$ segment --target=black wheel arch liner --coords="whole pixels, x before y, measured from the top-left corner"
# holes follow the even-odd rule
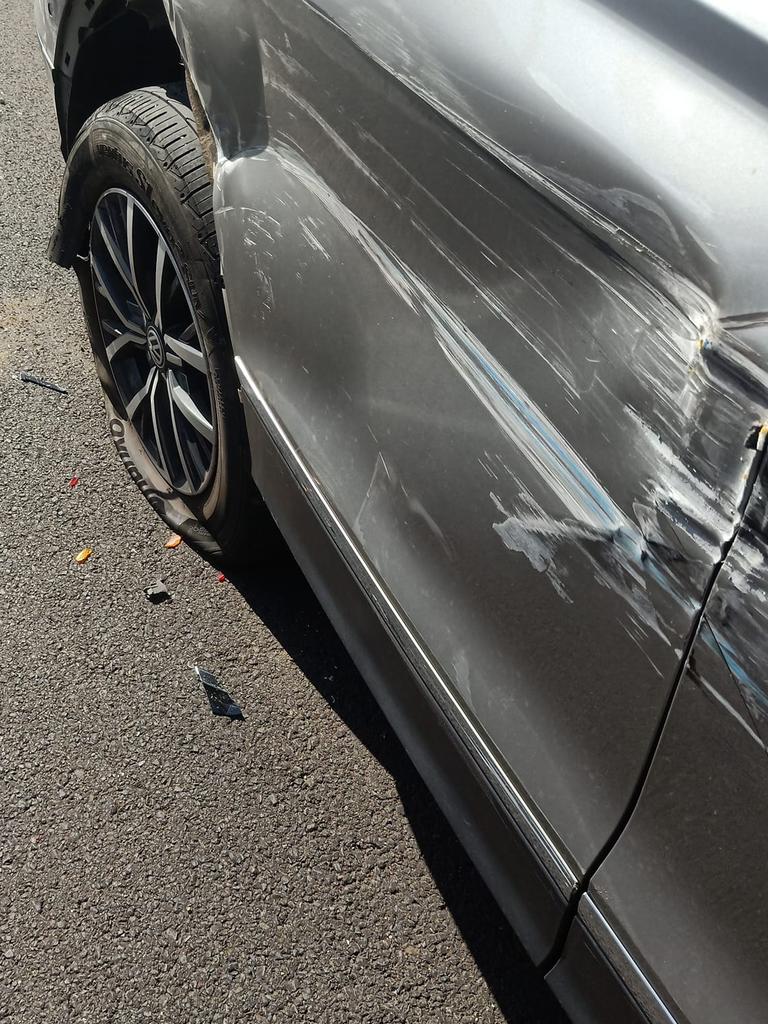
[[[67,156],[79,129],[92,111],[109,99],[143,85],[156,85],[183,80],[184,75],[180,52],[172,34],[169,19],[162,0],[68,0],[58,27],[52,72],[55,103],[63,156]]]

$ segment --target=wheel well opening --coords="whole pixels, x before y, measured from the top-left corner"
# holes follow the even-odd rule
[[[184,65],[161,0],[105,0],[100,4],[85,0],[70,16],[63,39],[59,60],[61,90],[58,98],[63,150],[67,153],[77,133],[91,113],[104,103],[124,93],[143,86],[175,83],[186,94]]]

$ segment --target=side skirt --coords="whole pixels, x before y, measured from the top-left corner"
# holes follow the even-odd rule
[[[579,901],[578,914],[570,926],[562,954],[545,978],[574,1024],[595,1024],[599,1022],[629,1024],[676,1024],[676,1020],[659,998],[639,968],[587,894]]]

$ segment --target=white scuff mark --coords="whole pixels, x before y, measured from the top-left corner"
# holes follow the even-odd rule
[[[275,302],[273,288],[271,279],[268,273],[262,268],[257,266],[255,273],[262,290],[262,303],[270,309],[274,308]]]
[[[650,656],[647,643],[648,633],[639,622],[630,615],[629,617],[630,621],[635,628],[634,630],[629,626],[622,624],[624,630],[637,647],[651,668],[659,678],[664,679],[665,675],[659,668]]]
[[[586,527],[583,523],[558,521],[534,515],[525,516],[508,513],[497,496],[491,492],[490,496],[496,508],[507,517],[500,523],[493,523],[493,529],[501,538],[507,548],[523,554],[537,572],[545,572],[559,595],[573,604],[562,578],[564,567],[556,561],[560,547],[565,543],[585,556],[591,565],[596,582],[618,595],[635,614],[644,626],[656,633],[666,644],[669,640],[660,623],[654,606],[648,594],[640,560],[634,537],[625,535],[619,530],[613,535]],[[624,628],[641,650],[646,637],[645,632],[635,633],[624,624]],[[630,613],[628,620],[637,622]]]
[[[746,531],[742,536],[740,542],[732,548],[729,558],[723,570],[728,576],[733,587],[742,595],[748,595],[764,605],[768,602],[768,592],[766,588],[766,577],[765,573],[766,557],[766,552],[751,541],[750,534]]]
[[[299,218],[299,226],[303,236],[311,248],[320,254],[326,261],[331,262],[331,256],[314,233],[305,218]]]
[[[275,243],[275,237],[263,223],[262,224],[259,218],[262,214],[248,218],[247,221],[254,229],[267,237],[271,243]],[[257,244],[254,239],[251,239],[249,244]]]
[[[536,572],[545,573],[559,596],[569,603],[573,603],[555,564],[555,555],[559,539],[558,534],[559,526],[550,521],[531,517],[524,518],[508,514],[497,496],[491,492],[490,497],[499,512],[506,518],[498,523],[493,523],[492,527],[507,548],[523,555]]]
[[[579,522],[554,520],[544,514],[539,505],[524,488],[519,498],[531,510],[528,514],[509,513],[497,495],[491,492],[490,497],[495,506],[506,518],[500,523],[493,523],[493,529],[501,538],[507,548],[523,554],[537,572],[545,572],[557,593],[570,603],[574,603],[564,584],[563,547],[584,557],[591,566],[595,581],[618,596],[630,610],[627,616],[629,622],[642,623],[642,631],[633,631],[624,623],[622,627],[648,659],[643,644],[647,637],[643,629],[651,629],[666,645],[671,642],[660,622],[655,608],[648,593],[644,570],[643,549],[639,548],[634,533],[627,533],[620,528],[614,533],[597,530]],[[670,589],[670,580],[660,579],[661,584]],[[658,667],[648,660],[656,672]]]
[[[265,53],[276,58],[288,74],[293,77],[303,77],[307,78],[312,77],[306,68],[290,54],[272,45],[266,40],[262,38],[261,43],[263,49]]]
[[[574,396],[578,393],[568,365],[569,353],[566,348],[545,332],[541,339],[536,336],[510,306],[480,281],[477,277],[458,257],[443,246],[419,218],[412,216],[410,222],[422,236],[475,291],[480,299],[500,318],[504,320],[559,378],[563,384]],[[558,299],[543,283],[529,266],[515,267],[500,254],[491,248],[433,194],[424,188],[423,184],[368,132],[362,132],[361,136],[388,158],[401,174],[407,178],[410,184],[457,226],[488,262],[528,288],[545,303],[554,308],[560,305]],[[553,358],[556,353],[559,357],[559,363]]]
[[[719,559],[723,543],[732,537],[738,525],[739,517],[738,508],[732,507],[729,512],[722,512],[724,495],[695,474],[657,433],[628,406],[627,414],[633,419],[657,461],[657,476],[663,483],[663,487],[657,482],[649,486],[649,499],[656,510],[662,509],[671,514],[676,526],[690,533],[689,522],[697,525],[695,541],[706,546],[708,557],[714,562]]]
[[[329,142],[337,148],[352,165],[370,181],[374,186],[385,194],[396,207],[400,208],[399,202],[393,197],[388,194],[387,190],[372,171],[349,145],[318,111],[306,100],[300,96],[283,81],[271,79],[269,84],[307,114],[321,129]]]
[[[497,474],[490,464],[490,457],[486,451],[484,457],[478,458],[478,463],[487,475],[498,481],[499,478]]]
[[[466,651],[462,648],[456,652],[453,660],[454,680],[460,692],[471,705],[471,689],[470,666]]]
[[[361,540],[365,539],[363,523],[370,511],[371,506],[375,503],[377,492],[386,488],[391,481],[391,475],[381,452],[378,452],[369,484],[357,515],[353,523],[353,531]],[[386,478],[387,483],[384,483],[382,477]]]
[[[412,497],[407,491],[405,487],[401,485],[401,490],[405,498],[408,509],[421,521],[425,524],[430,532],[439,542],[442,549],[450,560],[454,560],[455,554],[443,531],[434,518],[429,513],[421,501],[417,498]]]

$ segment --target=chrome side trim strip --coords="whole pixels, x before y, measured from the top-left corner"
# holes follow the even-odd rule
[[[585,926],[634,998],[653,1024],[678,1024],[677,1018],[672,1014],[658,994],[624,943],[614,930],[589,894],[585,894],[579,902],[578,913]]]
[[[447,716],[491,784],[498,799],[547,870],[560,893],[567,899],[572,896],[577,884],[577,877],[552,838],[544,828],[476,726],[369,564],[321,488],[240,357],[236,356],[235,363],[243,390],[253,404],[286,462],[297,477],[310,502],[390,632],[406,655],[430,693]]]

